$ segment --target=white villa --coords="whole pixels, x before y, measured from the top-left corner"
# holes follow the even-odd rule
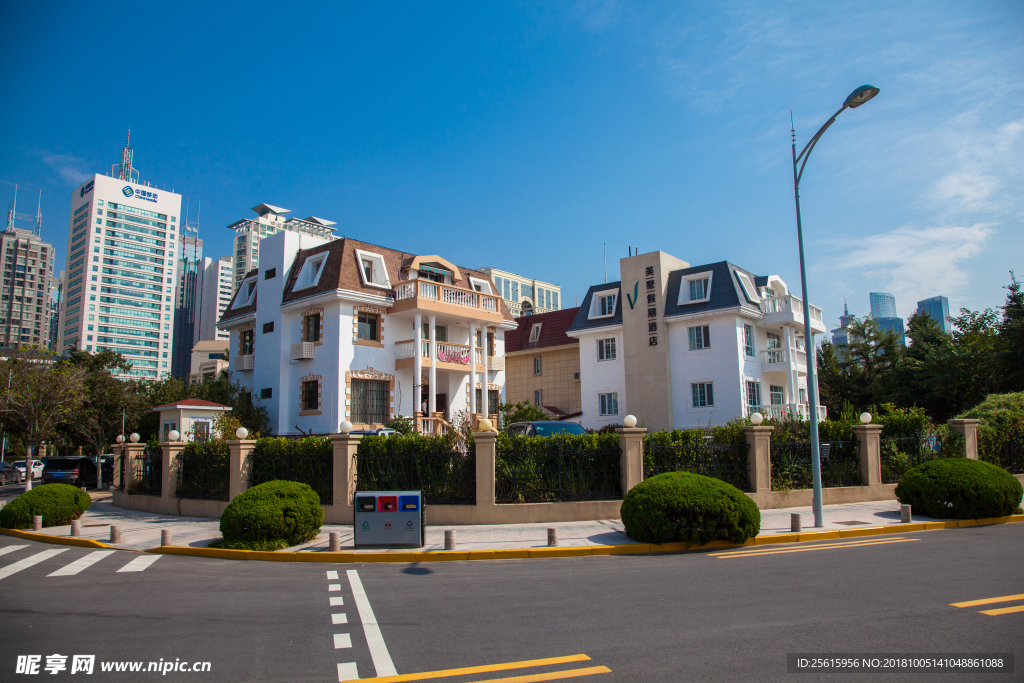
[[[725,261],[695,267],[661,251],[620,259],[621,282],[591,286],[567,334],[580,340],[581,425],[592,428],[621,423],[626,414],[636,415],[648,429],[675,429],[723,423],[756,410],[774,418],[787,414],[808,415],[806,368],[806,330],[801,299],[791,295],[784,281],[776,275],[758,276]],[[810,333],[825,334],[820,308],[810,306]],[[825,408],[820,406],[818,419],[825,419]]]
[[[381,427],[394,415],[415,416],[418,429],[425,432],[442,433],[461,410],[475,417],[495,415],[504,377],[504,332],[517,326],[490,279],[484,273],[456,266],[439,255],[416,255],[346,238],[336,239],[299,232],[281,231],[262,238],[258,270],[247,271],[217,327],[229,331],[233,376],[268,407],[274,434],[336,433],[342,420],[350,420],[357,429]]]

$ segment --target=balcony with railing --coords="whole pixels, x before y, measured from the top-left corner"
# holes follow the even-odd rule
[[[455,317],[494,322],[502,321],[503,317],[497,297],[485,293],[457,288],[435,282],[423,280],[414,280],[400,284],[394,289],[395,305],[391,312],[397,313],[419,309],[430,312],[447,314]]]
[[[763,324],[772,325],[791,323],[803,324],[803,300],[791,295],[773,297],[762,299],[760,307],[765,316]],[[825,333],[825,328],[822,315],[822,310],[818,307],[810,305],[811,326],[816,332]]]
[[[796,370],[801,374],[806,374],[806,366],[807,360],[805,351],[797,348],[773,348],[761,351],[761,361],[763,371],[785,371],[789,369],[791,358]]]
[[[470,362],[470,346],[445,342],[436,342],[436,360],[439,366],[443,365],[449,369],[462,369],[468,373]],[[397,368],[414,367],[414,358],[415,340],[404,340],[395,343]],[[424,367],[428,367],[433,363],[430,354],[430,344],[428,340],[422,340],[420,353]],[[483,349],[477,347],[472,350],[478,373],[483,371]]]
[[[749,417],[752,413],[757,412],[761,413],[764,417],[776,420],[782,420],[798,418],[808,421],[810,413],[808,404],[772,404],[772,405],[750,406],[746,406],[746,416]],[[827,419],[827,408],[824,406],[818,406],[818,421],[821,422]]]

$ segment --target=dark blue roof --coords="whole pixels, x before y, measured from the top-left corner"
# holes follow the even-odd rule
[[[622,324],[622,300],[619,281],[591,286],[580,305],[575,318],[569,329],[571,331],[605,327],[613,325]],[[588,320],[593,293],[613,289],[620,294],[616,298],[615,315],[609,318],[601,318],[593,320]]]
[[[758,304],[746,295],[735,273],[737,271],[747,274],[756,287],[757,276],[726,261],[697,266],[671,272],[668,277],[665,308],[665,317],[677,315],[709,311],[734,307],[738,306],[742,303],[757,308]],[[710,299],[706,302],[678,305],[681,283],[686,275],[712,271]]]

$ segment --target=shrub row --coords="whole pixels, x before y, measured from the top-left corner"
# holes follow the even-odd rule
[[[31,527],[33,516],[42,515],[44,527],[63,526],[80,517],[91,506],[91,498],[86,492],[77,487],[66,484],[53,483],[39,486],[20,495],[0,510],[0,527],[11,529],[26,529]]]

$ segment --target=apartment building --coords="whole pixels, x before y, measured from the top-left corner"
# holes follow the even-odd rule
[[[457,266],[439,255],[417,255],[347,238],[333,240],[301,231],[279,230],[261,240],[260,266],[245,273],[219,326],[229,332],[232,369],[237,380],[266,404],[274,434],[333,433],[347,419],[359,427],[379,427],[395,415],[415,416],[418,430],[437,434],[448,429],[461,411],[474,416],[495,414],[504,379],[504,334],[517,326],[490,279],[481,272]]]
[[[24,345],[48,347],[51,343],[51,310],[50,299],[54,264],[53,247],[36,235],[34,231],[14,227],[9,218],[7,228],[0,236],[0,251],[3,255],[3,284],[0,290],[0,345],[7,347],[18,347]]]
[[[506,403],[528,402],[541,408],[554,419],[578,422],[581,416],[580,340],[567,335],[579,309],[571,308],[518,318],[519,328],[505,333]]]
[[[663,252],[658,251],[620,259],[621,281],[591,286],[566,335],[579,339],[582,425],[593,428],[621,423],[626,414],[634,414],[648,429],[676,429],[723,422],[756,411],[774,417],[789,415],[808,416],[806,369],[807,334],[825,334],[820,307],[810,306],[810,323],[805,325],[801,299],[791,295],[784,281],[776,275],[758,276],[727,261],[695,266]],[[820,406],[818,420],[825,418],[825,408]]]
[[[480,272],[488,276],[495,284],[497,292],[501,295],[510,311],[515,317],[526,316],[560,310],[560,303],[561,295],[560,286],[518,275],[510,272],[492,268],[481,268]]]

